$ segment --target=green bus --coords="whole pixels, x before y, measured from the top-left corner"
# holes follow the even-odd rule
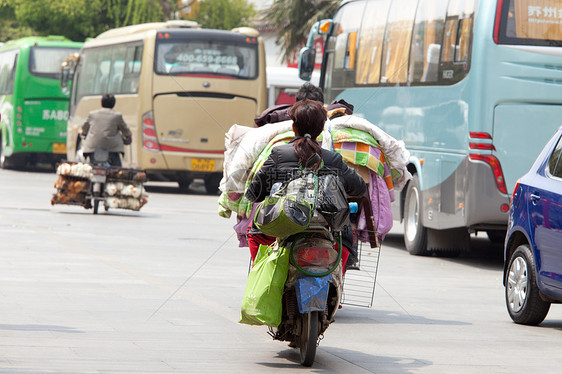
[[[68,115],[69,89],[61,89],[59,81],[61,64],[69,55],[79,52],[82,43],[71,41],[61,36],[48,36],[44,37],[28,37],[7,42],[0,47],[0,167],[16,169],[42,162],[55,164],[66,156],[66,136]]]

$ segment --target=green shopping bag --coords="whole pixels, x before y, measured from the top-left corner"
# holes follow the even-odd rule
[[[286,248],[278,246],[276,242],[270,246],[260,245],[254,264],[249,274],[242,303],[240,323],[252,325],[267,325],[273,327],[277,327],[281,323],[282,311],[282,296],[285,283],[287,278],[289,266],[289,252]]]

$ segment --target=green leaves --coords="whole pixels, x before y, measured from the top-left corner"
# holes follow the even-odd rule
[[[270,8],[264,12],[264,18],[278,30],[278,38],[284,50],[284,59],[290,58],[294,50],[306,41],[307,36],[310,29],[315,22],[325,18],[331,19],[341,0],[275,0]]]
[[[0,27],[0,40],[8,40],[31,34],[44,35],[62,35],[76,41],[82,41],[89,37],[95,37],[100,33],[109,29],[138,23],[162,21],[169,17],[175,3],[173,0],[51,0],[0,0],[0,19],[4,22],[11,22],[10,27]]]
[[[245,26],[251,26],[252,19],[256,14],[253,5],[248,3],[247,0],[202,0],[199,4],[199,10],[195,20],[202,25],[203,28],[208,28],[229,30],[236,27]]]

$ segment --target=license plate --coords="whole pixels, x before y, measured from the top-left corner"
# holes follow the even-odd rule
[[[191,161],[191,170],[194,171],[198,171],[211,172],[215,170],[215,160],[213,159],[205,159],[193,158]]]
[[[66,143],[53,143],[53,153],[58,154],[66,154]]]

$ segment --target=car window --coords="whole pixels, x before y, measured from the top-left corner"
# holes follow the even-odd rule
[[[562,138],[560,138],[557,144],[555,149],[551,155],[549,161],[549,170],[552,175],[559,178],[562,178],[562,142]]]

